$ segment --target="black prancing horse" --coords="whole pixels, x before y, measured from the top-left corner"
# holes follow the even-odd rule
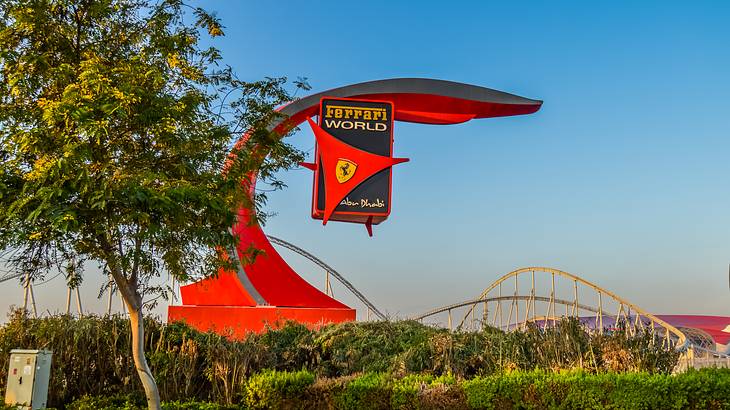
[[[340,167],[343,176],[348,176],[349,172],[350,163],[346,163]]]

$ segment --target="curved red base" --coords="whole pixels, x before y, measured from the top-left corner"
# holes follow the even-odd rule
[[[288,321],[294,321],[315,329],[327,324],[354,321],[356,313],[354,309],[347,308],[337,309],[307,308],[294,308],[263,306],[250,307],[238,306],[169,306],[168,317],[169,322],[181,321],[198,330],[205,332],[210,331],[236,339],[244,339],[249,332],[260,333],[268,329],[275,329],[280,327]]]

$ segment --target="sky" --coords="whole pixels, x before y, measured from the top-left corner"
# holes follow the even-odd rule
[[[730,58],[730,2],[600,2],[404,2],[382,1],[354,2],[220,1],[191,2],[218,13],[227,35],[212,42],[242,79],[253,81],[267,76],[308,77],[313,92],[370,80],[403,77],[425,77],[469,83],[544,101],[542,109],[533,115],[477,120],[449,127],[396,123],[394,154],[412,160],[393,169],[392,213],[387,221],[375,227],[373,239],[359,225],[330,223],[325,227],[309,217],[312,182],[309,170],[297,169],[280,174],[289,188],[271,194],[267,209],[278,214],[268,221],[264,231],[307,249],[346,276],[368,298],[393,317],[404,317],[446,304],[471,298],[501,275],[522,266],[548,266],[571,272],[614,292],[652,313],[729,315],[728,265],[730,261]],[[36,289],[49,310],[65,307],[65,288],[61,280]],[[294,254],[281,252],[302,275],[320,287],[323,272]],[[16,283],[0,283],[1,309],[23,300]],[[312,131],[304,128],[288,141],[307,152],[314,146]],[[100,287],[89,279],[81,291],[92,300]],[[103,302],[91,300],[89,306],[102,306]]]

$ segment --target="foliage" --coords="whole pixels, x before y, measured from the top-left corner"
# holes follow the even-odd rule
[[[339,393],[335,399],[336,407],[343,409],[380,409],[389,407],[391,394],[392,389],[389,376],[382,373],[365,373],[346,384],[344,389]]]
[[[303,370],[296,372],[289,372],[267,371],[251,376],[246,383],[245,393],[243,402],[253,409],[276,408],[278,403],[294,400],[303,394],[308,387],[313,384],[315,378],[313,374]]]
[[[0,330],[0,359],[2,380],[6,379],[10,349],[18,348],[45,348],[53,351],[48,405],[56,406],[62,403],[67,403],[85,394],[96,396],[106,394],[126,393],[139,389],[139,383],[133,372],[134,367],[129,353],[131,341],[128,321],[121,317],[87,318],[77,320],[69,316],[53,316],[38,320],[29,318],[17,311]],[[149,325],[153,326],[157,323],[151,321]]]
[[[146,406],[143,398],[132,395],[115,395],[111,396],[85,396],[69,404],[66,408],[68,410],[114,410],[118,409],[122,410],[141,410]]]
[[[521,332],[505,333],[492,329],[471,333],[438,329],[410,321],[337,324],[312,331],[300,324],[290,323],[261,335],[252,334],[242,340],[234,341],[213,333],[201,333],[180,323],[165,325],[149,318],[146,322],[145,348],[163,400],[198,400],[226,404],[243,403],[251,392],[251,403],[266,403],[273,399],[264,394],[271,385],[297,386],[295,390],[317,377],[305,395],[313,402],[328,402],[332,405],[362,402],[372,391],[392,384],[392,389],[378,396],[379,402],[399,405],[413,400],[428,401],[435,406],[461,400],[462,390],[453,388],[457,380],[536,370],[581,370],[589,374],[611,371],[639,371],[664,374],[670,372],[677,360],[676,352],[662,348],[660,343],[651,344],[643,334],[631,337],[618,333],[601,336],[587,334],[571,321],[562,322],[554,329],[531,329]],[[44,348],[54,351],[49,404],[57,407],[85,396],[128,395],[138,391],[139,386],[129,354],[131,341],[128,322],[123,316],[74,318],[63,315],[32,319],[17,311],[0,330],[0,381],[7,377],[9,351],[14,348]],[[624,364],[617,367],[612,359],[617,349],[623,352]],[[536,385],[544,382],[534,375]],[[360,381],[359,374],[370,374]]]
[[[389,321],[385,322],[346,323],[336,326],[329,326],[322,329],[313,340],[313,344],[318,347],[319,359],[323,362],[322,373],[331,376],[347,375],[358,372],[383,372],[401,369],[412,371],[426,370],[430,363],[428,343],[431,337],[447,331],[433,328],[409,321]]]
[[[428,374],[412,374],[398,379],[394,379],[392,383],[391,407],[399,409],[438,408],[453,408],[458,403],[463,403],[464,400],[462,392],[458,389],[457,381],[455,377],[451,375],[444,375],[436,377]]]
[[[86,396],[69,404],[66,408],[68,410],[142,410],[146,408],[143,398],[136,396],[112,396],[100,397]],[[244,407],[237,405],[223,405],[215,403],[190,401],[171,401],[162,404],[162,410],[238,410]]]
[[[246,408],[239,405],[223,405],[215,403],[204,402],[186,401],[183,402],[176,401],[170,402],[163,403],[162,408],[164,410],[242,410]]]
[[[0,13],[0,249],[14,249],[9,262],[22,272],[38,276],[58,267],[72,279],[87,261],[98,263],[104,274],[111,274],[120,287],[128,284],[139,295],[165,293],[148,282],[163,271],[178,277],[213,274],[225,261],[218,257],[218,248],[229,249],[234,243],[229,229],[235,222],[237,207],[249,203],[248,191],[240,186],[246,175],[263,161],[260,178],[279,188],[283,185],[273,177],[276,170],[293,166],[302,154],[276,137],[267,127],[278,115],[273,108],[291,99],[280,77],[249,83],[238,80],[230,68],[221,68],[221,55],[216,49],[200,47],[200,28],[215,36],[224,34],[216,17],[195,8],[196,25],[192,25],[181,0],[102,0],[78,2],[59,2],[47,0],[5,0]],[[237,145],[230,157],[231,147],[244,129],[253,129],[248,142]],[[266,199],[264,194],[257,196],[259,205]],[[270,152],[271,156],[264,160],[260,152]]]
[[[730,369],[704,369],[699,371],[693,370],[678,375],[652,374],[641,372],[618,373],[614,372],[591,374],[579,371],[552,373],[539,370],[526,373],[518,372],[480,377],[464,381],[462,385],[469,408],[480,409],[519,408],[571,408],[594,409],[614,408],[621,409],[717,409],[730,407]]]
[[[410,375],[403,378],[394,378],[381,373],[367,373],[345,379],[320,378],[312,384],[313,377],[305,372],[279,373],[268,372],[253,377],[258,380],[271,379],[294,381],[294,383],[266,382],[249,386],[268,399],[248,404],[226,405],[204,402],[169,402],[162,404],[165,410],[227,410],[257,408],[280,409],[312,409],[327,408],[350,409],[532,409],[662,409],[721,409],[730,407],[730,369],[704,369],[673,375],[638,372],[619,373],[613,372],[591,374],[580,370],[553,372],[541,370],[509,372],[463,380],[451,377],[437,378],[427,375]],[[116,409],[135,410],[141,408],[139,399],[123,397],[85,397],[67,407],[76,410],[99,409]]]

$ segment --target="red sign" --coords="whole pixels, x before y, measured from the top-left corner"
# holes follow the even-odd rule
[[[362,100],[325,97],[321,99],[318,125],[308,118],[316,139],[315,163],[307,165],[314,170],[314,188],[312,204],[312,216],[316,219],[322,219],[324,225],[330,220],[365,224],[372,236],[371,226],[386,220],[391,210],[392,173],[391,166],[409,159],[392,157],[394,112],[393,103],[382,101]]]

